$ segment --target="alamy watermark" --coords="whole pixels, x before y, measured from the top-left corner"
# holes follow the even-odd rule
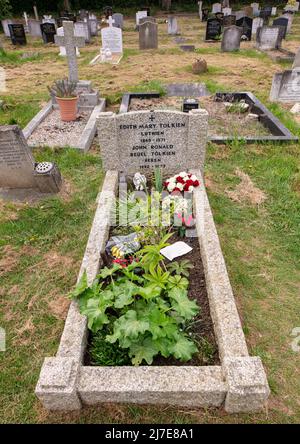
[[[0,327],[0,352],[2,352],[6,351],[6,334],[5,329]]]
[[[295,352],[300,352],[300,327],[296,327],[291,331],[290,336],[294,337],[294,338],[290,345],[291,345],[292,350]]]
[[[5,68],[0,67],[0,94],[1,92],[5,92],[7,91],[6,84],[6,73],[4,69]]]

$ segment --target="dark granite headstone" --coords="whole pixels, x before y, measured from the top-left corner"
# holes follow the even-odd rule
[[[242,39],[242,40],[246,40],[250,41],[251,39],[252,31],[252,27],[253,19],[249,17],[244,17],[236,21],[236,26],[241,27],[243,28]]]
[[[207,19],[206,35],[205,40],[208,41],[216,41],[220,40],[221,37],[222,27],[220,20],[215,19],[217,18]]]
[[[40,25],[41,29],[42,36],[44,43],[55,43],[54,38],[56,31],[55,25],[52,23],[44,23]]]
[[[8,24],[10,35],[11,40],[13,45],[26,45],[27,43],[25,32],[23,24]]]
[[[166,92],[168,97],[196,97],[206,96],[210,95],[205,85],[201,83],[176,83],[174,84],[170,84],[166,86]]]
[[[288,19],[284,17],[280,17],[274,20],[273,21],[273,26],[279,26],[283,29],[281,29],[281,33],[282,39],[285,39],[287,31],[288,21]]]
[[[215,12],[215,18],[218,19],[221,23],[222,25],[223,23],[224,15],[225,14],[221,12],[217,12],[216,14]]]
[[[229,16],[224,16],[223,21],[223,25],[224,27],[231,26],[236,24],[236,16],[234,15],[227,15]]]

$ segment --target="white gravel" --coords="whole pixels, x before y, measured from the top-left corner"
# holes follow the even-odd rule
[[[87,111],[81,112],[80,113],[76,121],[70,122],[61,122],[59,110],[53,110],[40,124],[28,139],[29,146],[43,146],[56,147],[75,146],[80,138],[90,116],[91,112]]]

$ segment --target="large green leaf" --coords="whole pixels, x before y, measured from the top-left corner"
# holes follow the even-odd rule
[[[135,284],[130,281],[127,280],[127,281],[121,284],[115,285],[113,286],[113,290],[115,298],[115,302],[114,304],[115,308],[120,308],[120,309],[127,305],[131,304],[134,300],[133,296],[138,293],[138,288]]]
[[[152,335],[154,340],[164,337],[171,337],[175,334],[178,329],[177,325],[175,320],[161,311],[154,303],[154,306],[151,311],[150,310],[148,315],[149,325],[149,330]]]
[[[82,314],[87,316],[88,320],[88,327],[94,332],[96,332],[102,328],[104,324],[108,324],[109,320],[105,312],[106,308],[111,305],[110,302],[108,302],[94,298],[88,300],[85,308],[82,310]]]
[[[167,293],[172,300],[171,304],[173,309],[182,317],[187,320],[188,320],[196,316],[199,311],[199,308],[195,300],[190,300],[187,295],[187,290],[181,289],[175,287]]]
[[[185,335],[181,333],[177,333],[176,338],[176,342],[172,345],[171,345],[169,349],[172,354],[174,355],[174,357],[182,361],[187,361],[191,359],[194,353],[196,353],[198,350],[196,346],[193,341],[189,340]]]
[[[71,292],[70,297],[75,299],[76,298],[77,298],[88,289],[88,285],[87,276],[86,270],[85,270],[80,280],[73,291]]]
[[[121,265],[115,264],[111,268],[105,267],[101,270],[98,276],[99,277],[103,279],[107,278],[107,277],[111,276],[118,271],[122,269]]]
[[[183,289],[187,289],[189,284],[189,282],[187,278],[186,277],[182,277],[178,275],[174,275],[176,276],[170,276],[168,280],[168,289],[176,288]]]
[[[149,322],[145,320],[137,318],[137,312],[134,310],[128,310],[125,315],[122,316],[114,322],[114,331],[113,335],[108,335],[106,338],[108,341],[113,343],[124,338],[137,339],[139,335],[144,333],[149,327]]]
[[[144,298],[144,299],[149,300],[157,297],[160,296],[162,290],[161,287],[160,287],[155,284],[150,284],[150,285],[143,287],[138,287],[138,294]]]
[[[143,341],[133,342],[130,346],[129,351],[129,355],[132,359],[132,363],[133,365],[137,365],[141,364],[144,360],[146,361],[148,365],[151,365],[153,361],[154,356],[158,353],[158,350],[156,345],[150,337],[148,337],[142,340]]]

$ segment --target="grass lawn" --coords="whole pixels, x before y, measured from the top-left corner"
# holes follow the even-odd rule
[[[86,408],[76,414],[58,414],[45,411],[33,393],[44,357],[55,356],[69,302],[67,295],[75,284],[96,205],[96,199],[104,176],[97,140],[87,155],[69,148],[57,150],[33,150],[36,160],[51,160],[57,163],[65,179],[64,189],[60,195],[34,204],[0,202],[0,326],[5,328],[7,336],[7,351],[0,353],[0,405],[5,406],[0,412],[0,422],[13,423],[101,423],[231,423],[296,423],[300,421],[300,354],[291,350],[292,330],[300,325],[300,160],[298,144],[275,144],[247,145],[237,143],[221,146],[208,144],[205,175],[208,193],[250,353],[261,357],[267,373],[272,393],[267,411],[254,414],[229,415],[221,409],[210,410],[112,404],[94,408]],[[295,134],[300,136],[300,119],[287,112],[291,106],[269,103],[268,98],[273,75],[283,67],[253,49],[253,42],[243,43],[241,54],[220,54],[218,44],[203,44],[204,28],[196,16],[178,19],[182,35],[199,48],[197,56],[207,59],[209,70],[206,74],[194,75],[190,68],[196,54],[179,52],[172,37],[166,35],[166,23],[159,22],[160,43],[158,51],[140,52],[133,20],[127,20],[124,36],[125,57],[118,66],[88,64],[99,49],[99,39],[94,38],[92,44],[81,50],[82,56],[79,60],[80,78],[92,80],[103,97],[108,97],[108,110],[117,110],[123,91],[160,90],[162,82],[205,82],[211,91],[252,91]],[[6,54],[0,54],[0,65],[5,68],[8,91],[0,96],[6,106],[0,112],[0,124],[17,123],[24,127],[48,99],[46,85],[67,73],[66,62],[58,57],[58,47],[40,45],[32,38],[26,48],[15,52],[7,39],[4,46]],[[289,35],[284,47],[295,52],[299,45],[300,15],[294,21],[296,32]],[[40,53],[20,62],[22,51]]]

